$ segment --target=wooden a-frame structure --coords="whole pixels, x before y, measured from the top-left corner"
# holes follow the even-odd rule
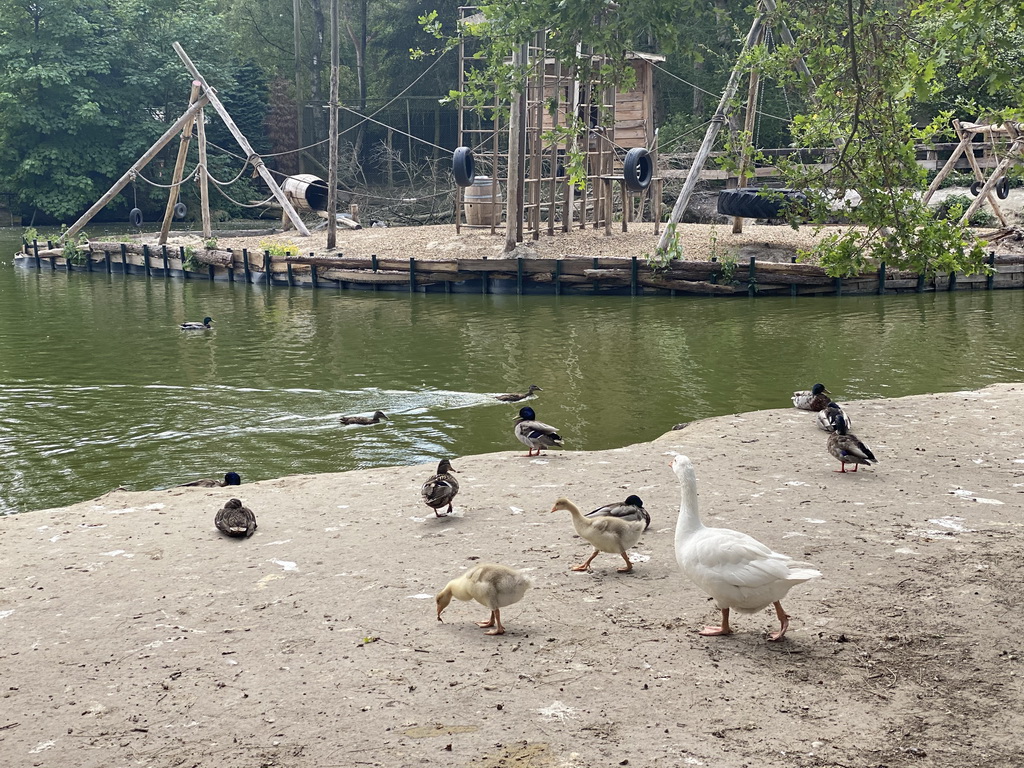
[[[769,14],[777,17],[777,5],[775,0],[758,0],[758,10],[730,76],[715,113],[711,120],[702,143],[695,156],[684,183],[675,203],[665,230],[662,234],[657,247],[659,252],[665,252],[669,248],[677,225],[686,209],[719,132],[731,113],[731,102],[739,87],[741,74],[740,62],[744,54],[763,40],[769,27],[764,17]],[[753,95],[756,91],[757,72],[752,70],[748,99],[746,122],[747,133],[752,125],[754,108]],[[780,36],[787,45],[794,45],[795,41],[788,27],[782,19],[776,19]],[[795,64],[798,72],[813,83],[813,78],[805,61],[801,57]],[[745,179],[745,165],[741,163],[740,180],[742,186]],[[734,224],[734,232],[739,225]]]
[[[923,197],[923,203],[928,202],[962,155],[966,155],[977,182],[982,183],[975,199],[961,217],[959,224],[965,225],[983,202],[987,201],[1003,227],[1011,226],[997,202],[997,195],[993,193],[1011,165],[1017,161],[1024,149],[1024,134],[1019,123],[1008,122],[999,124],[969,123],[953,119],[952,124],[960,142],[943,167],[937,174]],[[975,138],[980,136],[994,144],[998,138],[1009,138],[1010,145],[1005,156],[997,164],[988,180],[974,154]]]
[[[199,176],[204,238],[210,238],[212,234],[209,208],[205,134],[203,112],[204,106],[211,105],[222,119],[247,158],[266,183],[287,217],[300,234],[308,237],[310,233],[286,195],[235,123],[221,101],[178,42],[173,42],[173,48],[193,77],[189,107],[178,119],[81,217],[62,234],[61,241],[74,236],[136,176],[181,131],[181,140],[172,178],[172,185],[161,228],[159,243],[165,244],[176,202],[193,126],[197,127],[199,155]]]

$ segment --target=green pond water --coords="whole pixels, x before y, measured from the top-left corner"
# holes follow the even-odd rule
[[[89,499],[118,486],[152,489],[235,470],[247,481],[286,475],[427,462],[468,454],[524,449],[512,436],[513,407],[490,396],[538,384],[544,391],[530,401],[540,419],[558,427],[570,450],[604,449],[652,439],[680,422],[741,411],[789,406],[790,393],[822,380],[841,401],[973,388],[996,382],[1024,380],[1024,291],[970,292],[872,297],[775,298],[559,297],[317,291],[113,275],[39,271],[11,266],[21,230],[0,231],[0,513],[18,512]],[[339,415],[386,411],[391,421],[370,427],[340,426]],[[182,332],[179,322],[213,316],[213,331]]]

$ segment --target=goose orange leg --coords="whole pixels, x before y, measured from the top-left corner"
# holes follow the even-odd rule
[[[769,641],[777,641],[782,640],[788,628],[789,622],[789,617],[784,611],[779,600],[772,604],[774,605],[777,616],[780,622],[780,632],[768,636]]]
[[[629,559],[627,554],[624,551],[620,553],[626,564],[626,567],[617,569],[619,573],[628,573],[632,571],[633,565]]]
[[[482,628],[494,628],[484,634],[491,635],[500,635],[505,633],[505,630],[500,620],[500,609],[496,609],[491,612],[490,618],[485,622],[478,622],[477,624]]]
[[[599,550],[595,549],[593,554],[581,565],[571,567],[570,570],[577,572],[581,572],[589,570],[590,565],[592,562],[600,552]]]
[[[703,636],[722,636],[731,634],[732,630],[729,626],[729,608],[721,609],[722,617],[722,621],[720,626],[706,626],[698,633]]]

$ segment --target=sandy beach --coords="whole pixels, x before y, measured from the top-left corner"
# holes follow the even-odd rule
[[[842,475],[810,413],[787,408],[707,419],[643,444],[599,452],[558,451],[528,459],[509,433],[508,452],[451,458],[461,484],[453,516],[436,518],[418,492],[434,464],[287,477],[228,488],[183,488],[146,492],[117,491],[79,504],[0,518],[0,766],[205,768],[455,765],[461,768],[836,766],[847,768],[1020,766],[1024,691],[1020,610],[1024,521],[1024,384],[999,384],[977,391],[844,403],[859,436],[874,449],[879,465]],[[701,637],[696,631],[719,617],[711,601],[679,573],[673,554],[680,485],[668,465],[676,452],[694,459],[705,523],[740,530],[821,570],[823,577],[795,587],[783,603],[792,618],[785,641],[768,643],[775,613],[734,614],[732,637]],[[634,573],[619,574],[620,558],[603,553],[586,574],[569,571],[592,551],[574,532],[567,512],[549,512],[556,497],[567,496],[587,510],[634,493],[641,496],[654,521],[633,551]],[[475,603],[454,602],[437,622],[433,597],[445,583],[476,563],[491,561],[527,570],[536,583],[521,602],[501,611],[507,634],[491,638],[475,625],[488,611]],[[255,511],[259,530],[248,540],[225,539],[213,528],[214,513],[233,496]]]

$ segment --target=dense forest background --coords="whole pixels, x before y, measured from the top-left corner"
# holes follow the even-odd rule
[[[330,55],[330,0],[0,0],[0,204],[23,216],[25,223],[71,222],[118,178],[187,107],[191,78],[170,45],[178,40],[216,90],[255,149],[281,177],[301,170],[326,177]],[[983,114],[1008,115],[1022,106],[1022,9],[988,0],[899,2],[815,3],[778,4],[798,40],[796,49],[759,62],[765,74],[754,144],[765,149],[823,137],[807,116],[838,109],[852,137],[865,119],[883,121],[887,101],[893,117],[919,127],[950,115],[969,120]],[[424,169],[441,169],[456,144],[456,109],[446,98],[457,85],[458,58],[425,30],[421,18],[431,13],[451,35],[460,5],[449,0],[340,0],[341,186],[355,191],[397,185]],[[542,18],[569,43],[584,41],[590,30],[572,20],[602,17],[602,43],[667,55],[656,70],[657,116],[662,150],[686,150],[699,144],[754,15],[750,3],[737,0],[525,0],[513,7],[524,23]],[[133,206],[151,213],[163,207],[177,141],[103,212],[122,221]],[[214,114],[208,125],[212,174],[228,182],[241,170],[245,158]],[[215,204],[227,217],[252,215],[241,203],[265,196],[247,172]],[[836,98],[823,102],[795,80],[791,63],[797,53],[806,57]],[[195,185],[184,185],[183,201],[193,206]],[[414,48],[433,52],[414,59]]]

